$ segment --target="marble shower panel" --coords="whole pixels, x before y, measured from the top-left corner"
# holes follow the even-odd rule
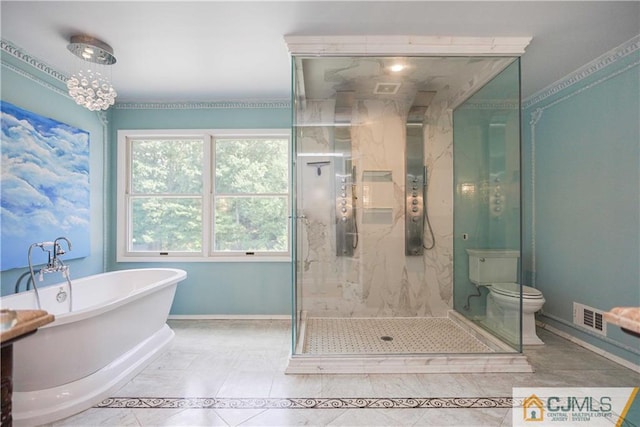
[[[360,100],[355,104],[351,129],[352,161],[358,172],[356,189],[359,239],[359,244],[351,258],[335,256],[335,220],[333,216],[332,186],[324,174],[318,176],[311,167],[302,167],[304,176],[299,176],[299,205],[305,216],[302,226],[304,238],[302,265],[303,270],[301,287],[303,310],[313,317],[357,317],[444,316],[452,307],[452,226],[452,141],[450,111],[437,108],[427,115],[425,130],[425,157],[429,171],[429,212],[437,241],[436,247],[421,257],[406,257],[404,248],[405,124],[408,105],[390,100]],[[332,128],[326,119],[333,117],[333,103],[324,101],[307,101],[305,112],[308,125],[317,122],[317,126],[298,127],[298,152],[305,155],[304,161],[316,161],[337,160],[333,151]],[[365,209],[363,195],[368,191],[377,191],[372,183],[370,189],[362,178],[364,171],[391,171],[390,193],[382,198],[385,206],[368,206],[369,209],[382,208],[391,212],[390,216],[378,216],[382,220],[362,222]]]

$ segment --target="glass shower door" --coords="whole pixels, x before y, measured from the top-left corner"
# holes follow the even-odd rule
[[[470,279],[470,253],[479,250],[492,254],[490,258],[480,258],[487,266],[505,265],[513,268],[513,274],[504,275],[509,279],[487,281],[523,284],[520,274],[519,262],[521,242],[520,219],[520,77],[519,60],[516,60],[477,92],[454,110],[454,257],[454,309],[508,343],[518,352],[521,348],[521,327],[522,297],[513,301],[514,310],[506,309],[506,305],[497,304],[486,286],[474,286]],[[500,272],[490,270],[486,277],[499,276]],[[494,254],[503,258],[497,262]]]
[[[302,262],[304,255],[305,228],[301,223],[305,219],[300,209],[302,202],[302,194],[301,190],[304,186],[299,171],[298,150],[299,130],[297,126],[297,118],[299,113],[297,108],[296,95],[298,91],[299,77],[296,72],[296,62],[295,59],[292,63],[292,126],[291,151],[292,155],[291,159],[292,163],[291,173],[292,187],[291,219],[292,241],[292,309],[292,354],[296,354],[300,352],[297,347],[300,341],[302,325],[302,292],[301,285],[304,280],[304,274],[302,266]]]
[[[295,234],[294,265],[295,282],[294,287],[294,355],[303,353],[301,340],[304,335],[307,313],[317,295],[327,295],[327,289],[339,280],[332,274],[336,269],[336,241],[334,237],[337,229],[335,204],[336,188],[340,175],[338,170],[340,161],[330,146],[322,146],[318,141],[329,140],[329,134],[333,137],[332,127],[298,117],[298,121],[294,128],[294,174],[296,182],[293,217]]]

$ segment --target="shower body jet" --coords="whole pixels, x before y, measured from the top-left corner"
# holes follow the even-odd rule
[[[336,255],[352,257],[358,241],[356,217],[355,174],[355,167],[352,160],[351,126],[352,114],[355,98],[355,93],[351,91],[337,91],[336,98],[334,125],[334,152],[341,154],[335,164],[335,207]]]
[[[427,171],[424,160],[425,143],[424,138],[424,126],[425,116],[430,103],[436,92],[418,91],[408,113],[406,123],[406,150],[405,169],[406,173],[405,188],[405,256],[422,256],[425,248],[424,241],[426,201]]]

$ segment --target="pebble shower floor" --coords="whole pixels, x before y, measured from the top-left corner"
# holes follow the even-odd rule
[[[494,351],[447,318],[307,318],[303,354],[377,354],[400,353],[490,353]]]

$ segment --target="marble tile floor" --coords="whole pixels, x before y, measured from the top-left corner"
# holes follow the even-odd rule
[[[638,386],[640,375],[544,330],[538,331],[546,346],[526,347],[525,352],[536,369],[534,374],[448,374],[284,375],[289,353],[291,334],[289,322],[280,320],[173,320],[168,323],[177,334],[172,347],[108,399],[88,410],[50,425],[61,426],[336,426],[510,426],[512,417],[510,399],[513,387]]]

